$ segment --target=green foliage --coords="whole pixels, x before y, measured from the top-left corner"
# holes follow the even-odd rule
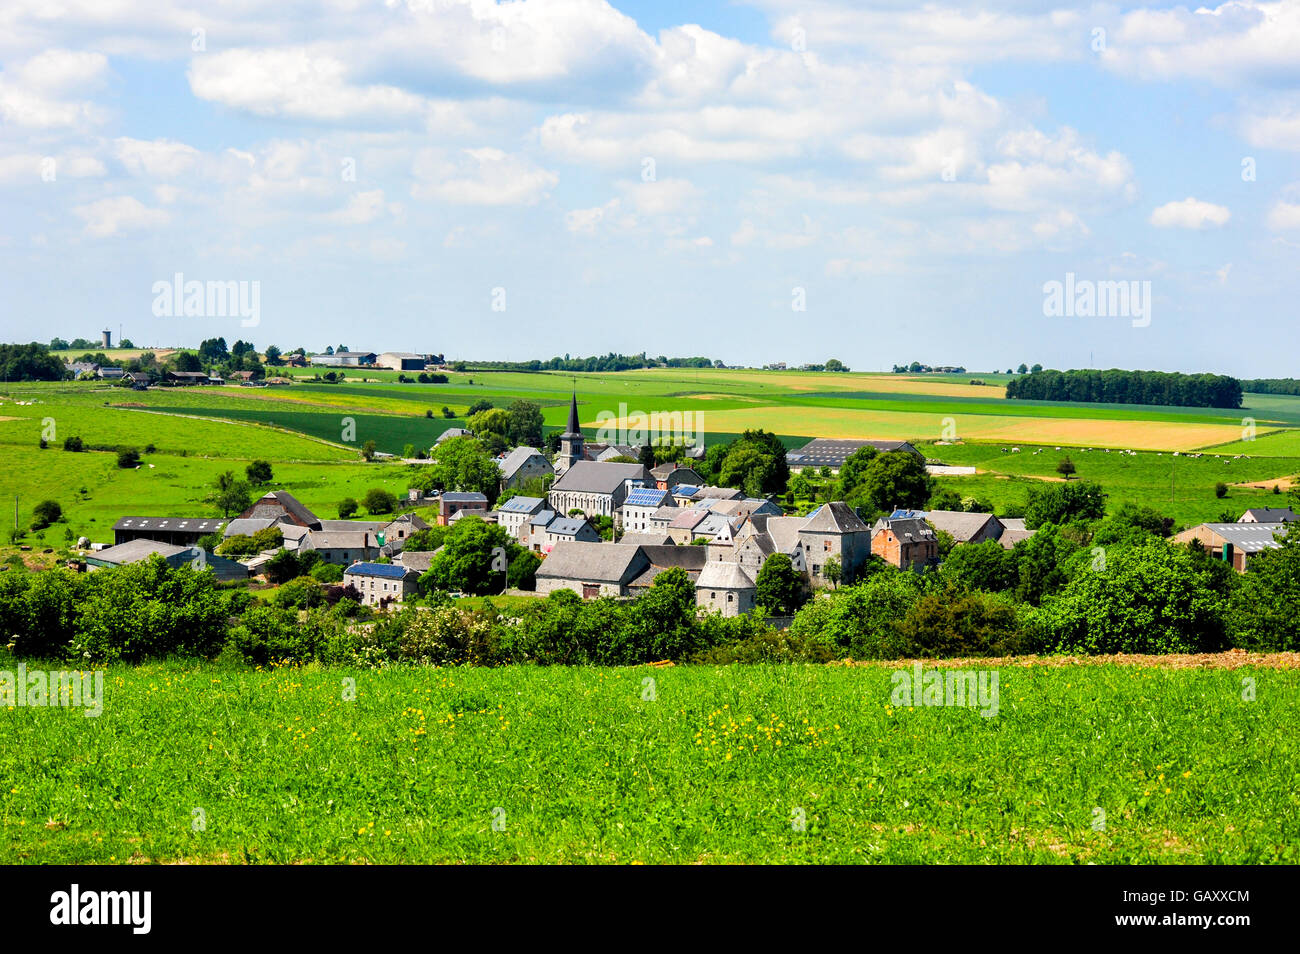
[[[273,480],[273,471],[272,466],[267,460],[255,460],[247,465],[246,472],[249,483],[256,486],[268,484]]]
[[[904,644],[904,652],[911,657],[1003,656],[1024,651],[1024,642],[1017,619],[1017,605],[1006,597],[950,585],[942,590],[925,594],[908,608],[907,612],[897,624],[897,631]]]
[[[875,573],[864,582],[817,595],[796,614],[789,631],[793,637],[804,639],[821,639],[831,643],[855,659],[891,659],[904,657],[906,643],[899,634],[897,624],[924,593],[924,584],[919,574],[892,570]]]
[[[1300,575],[1300,532],[1293,531],[1280,539],[1280,548],[1265,550],[1252,556],[1247,563],[1247,570],[1231,597],[1229,612],[1229,627],[1233,645],[1260,652],[1300,651]]]
[[[35,531],[41,530],[63,519],[63,513],[61,505],[57,501],[47,499],[40,502],[33,508],[33,520],[30,528]]]
[[[1214,489],[1216,498],[1222,499],[1226,497],[1229,489],[1227,484],[1221,481],[1216,483]]]
[[[478,439],[472,436],[461,436],[442,441],[432,449],[429,466],[419,468],[410,485],[425,492],[434,491],[483,492],[492,502],[496,495],[500,480],[500,468]]]
[[[766,558],[756,577],[756,604],[766,609],[771,616],[792,616],[807,599],[806,585],[802,575],[795,570],[790,556],[783,553],[774,553]]]
[[[360,507],[358,503],[353,497],[346,497],[337,504],[337,511],[339,519],[349,519],[355,515]]]
[[[1115,547],[1106,551],[1104,566],[1076,574],[1058,597],[1048,600],[1033,618],[1047,642],[1058,651],[1081,653],[1192,653],[1218,651],[1226,647],[1225,599],[1232,582],[1206,560],[1197,558],[1186,549],[1155,539],[1133,547]]]
[[[784,493],[790,476],[785,446],[775,434],[760,429],[744,431],[738,439],[726,447],[724,456],[715,461],[706,454],[706,471],[712,465],[716,467],[716,479],[720,485],[742,489],[747,496],[756,497]]]
[[[364,504],[368,513],[372,515],[390,514],[395,510],[397,503],[396,496],[384,488],[370,488],[364,498]]]
[[[120,448],[117,453],[117,466],[122,469],[132,468],[137,467],[140,463],[140,452],[135,448]]]
[[[1093,520],[1103,518],[1105,510],[1104,495],[1101,487],[1095,483],[1085,481],[1078,483],[1050,484],[1030,489],[1025,512],[1025,524],[1028,529],[1036,529],[1047,523],[1062,524],[1075,519]]]
[[[1041,528],[1032,536],[1018,542],[1013,549],[1017,579],[1015,595],[1017,600],[1035,605],[1039,604],[1045,596],[1059,589],[1068,581],[1066,563],[1079,549],[1078,545],[1066,539],[1055,525],[1048,525]]]
[[[344,568],[336,564],[327,563],[322,561],[310,568],[309,573],[311,578],[322,584],[336,584],[342,581],[344,573]]]
[[[281,549],[264,564],[268,581],[275,584],[282,584],[301,575],[301,568],[294,552],[286,549]]]
[[[542,442],[544,426],[542,411],[538,405],[528,400],[520,399],[512,403],[508,410],[508,424],[506,434],[508,442],[515,446],[525,446],[540,447]]]
[[[943,578],[962,588],[994,592],[999,592],[1014,589],[1018,581],[1017,559],[1014,552],[1005,548],[999,542],[990,540],[972,544],[965,544],[954,548],[942,565],[940,573]]]
[[[886,513],[898,509],[920,509],[930,497],[933,482],[920,458],[906,451],[893,451],[872,457],[852,484],[845,488],[843,470],[841,474],[841,488],[850,491],[843,497],[849,505],[872,514]]]
[[[25,381],[58,381],[63,379],[67,373],[66,367],[62,360],[51,354],[46,346],[37,343],[25,344],[0,344],[0,375],[6,382]]]
[[[272,601],[275,606],[283,608],[306,609],[322,605],[326,602],[324,589],[320,581],[311,576],[300,576],[283,584],[276,592]]]
[[[446,529],[442,548],[434,558],[420,582],[422,587],[480,595],[500,592],[507,586],[507,573],[494,568],[494,562],[499,563],[495,549],[503,550],[508,561],[524,551],[511,538],[504,527],[486,522],[476,516],[465,516]]]
[[[80,436],[72,436],[65,438],[63,444],[63,450],[71,452],[82,452],[84,448],[84,442]]]

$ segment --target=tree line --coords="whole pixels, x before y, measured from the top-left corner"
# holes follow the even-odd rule
[[[1031,372],[1006,382],[1006,396],[1010,399],[1203,407],[1241,408],[1243,395],[1243,382],[1225,375],[1114,369],[1103,370],[1081,369],[1062,371],[1049,369]]]

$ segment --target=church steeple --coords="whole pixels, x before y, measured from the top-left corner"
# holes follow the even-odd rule
[[[564,473],[575,463],[585,459],[585,446],[580,424],[576,396],[576,383],[572,398],[566,430],[561,436],[559,451],[555,460],[555,468],[557,476]]]

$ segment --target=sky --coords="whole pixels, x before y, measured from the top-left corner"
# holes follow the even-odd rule
[[[6,0],[0,7],[0,340],[125,336],[138,346],[194,346],[209,336],[288,348],[416,351],[456,358],[516,360],[614,352],[704,356],[740,365],[842,361],[856,370],[884,370],[914,361],[995,371],[1026,364],[1209,371],[1248,377],[1300,376],[1296,355],[1300,236],[1300,0],[1200,8],[1013,0],[860,3],[845,1],[365,0],[176,2],[172,0]],[[1050,308],[1051,289],[1068,289],[1071,308]],[[242,291],[242,308],[221,306],[224,289]]]

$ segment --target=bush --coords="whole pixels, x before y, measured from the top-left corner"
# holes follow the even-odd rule
[[[1227,484],[1223,482],[1216,482],[1215,487],[1215,497],[1221,499],[1226,497],[1229,489]]]
[[[82,438],[78,436],[70,436],[63,441],[63,450],[71,452],[82,452],[84,448],[84,444]]]
[[[140,462],[140,454],[138,450],[134,448],[120,448],[117,453],[117,465],[119,468],[126,469],[137,467]]]
[[[306,609],[322,605],[326,602],[324,589],[321,583],[309,576],[300,576],[282,585],[273,598],[273,605],[281,608]]]
[[[965,656],[1004,656],[1024,651],[1015,603],[1000,595],[962,589],[954,584],[939,592],[926,594],[913,604],[897,626],[907,657],[946,658]]]
[[[33,511],[33,521],[31,525],[32,530],[41,530],[62,520],[63,516],[60,504],[52,500],[44,500],[37,504]]]
[[[256,665],[302,664],[323,658],[329,646],[339,641],[345,629],[337,617],[320,610],[310,611],[305,619],[300,620],[298,612],[269,605],[257,605],[248,609],[230,633],[230,643],[246,662]]]
[[[256,460],[247,465],[246,470],[246,475],[250,484],[256,485],[264,485],[270,483],[273,478],[273,470],[271,464],[264,460]]]
[[[397,503],[395,496],[390,492],[382,488],[373,488],[365,494],[364,503],[368,513],[372,515],[393,513]]]
[[[906,644],[898,631],[897,624],[923,595],[925,582],[918,573],[894,570],[874,574],[864,582],[818,595],[796,614],[790,628],[791,636],[803,638],[820,638],[834,645],[854,659],[892,659],[906,656]]]
[[[346,497],[338,504],[338,513],[339,519],[349,519],[358,512],[359,507],[358,503],[354,498]]]
[[[310,577],[320,583],[325,584],[340,583],[343,578],[343,568],[335,564],[320,562],[309,570]]]
[[[702,650],[691,657],[690,662],[707,665],[811,663],[825,663],[833,661],[842,655],[835,645],[815,635],[796,633],[764,626],[760,631],[743,639]]]

